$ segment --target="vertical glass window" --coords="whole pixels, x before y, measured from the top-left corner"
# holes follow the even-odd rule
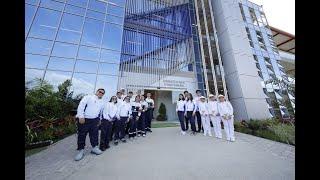
[[[81,44],[94,46],[98,47],[100,44],[101,39],[102,35],[103,27],[103,22],[101,21],[86,18],[84,26],[83,35],[82,34]]]
[[[80,7],[75,6],[67,4],[65,8],[65,12],[67,12],[73,14],[84,16],[85,14],[85,9]]]
[[[108,50],[102,49],[101,52],[101,57],[100,62],[118,63],[120,62],[120,52]]]
[[[97,61],[98,61],[99,57],[99,48],[95,48],[83,46],[80,46],[78,55],[78,59],[92,60]]]
[[[44,70],[31,69],[27,68],[26,68],[25,73],[25,82],[27,82],[34,81],[37,77],[37,79],[41,79],[43,78]]]
[[[75,58],[77,53],[77,47],[76,45],[64,43],[56,42],[53,49],[52,55],[54,56],[70,58]]]
[[[121,50],[121,46],[122,40],[121,42],[122,32],[122,26],[114,25],[115,24],[106,23],[106,25],[103,40],[102,47],[107,49],[111,49],[120,51]]]
[[[30,4],[37,5],[40,0],[25,0],[25,2]]]
[[[104,63],[100,63],[99,72],[99,74],[117,75],[119,74],[119,65],[117,64]]]
[[[57,40],[61,41],[74,43],[78,43],[80,39],[81,30],[84,18],[80,16],[73,15],[65,13],[64,14],[61,23],[57,38]]]
[[[34,68],[45,69],[49,58],[47,57],[49,56],[34,55],[30,54],[26,54],[25,57],[25,66],[30,68]]]
[[[41,0],[40,6],[48,8],[57,10],[62,11],[64,6],[64,5],[63,3],[52,0]]]
[[[89,0],[89,3],[88,8],[99,12],[105,13],[106,11],[106,9],[107,3],[95,0]]]
[[[52,41],[43,40],[31,38],[28,38],[25,45],[26,53],[38,54],[45,55],[49,55],[50,52],[52,47]]]
[[[74,91],[74,96],[82,94],[83,95],[92,94],[94,91],[94,87],[96,79],[96,75],[94,74],[75,73],[74,73],[74,75],[72,79],[72,85],[71,90]]]
[[[82,7],[86,7],[87,5],[88,0],[68,0],[67,3],[70,4]]]
[[[71,77],[72,73],[70,72],[53,71],[52,71],[46,71],[46,73],[44,79],[44,80],[48,82],[52,85],[53,85],[55,91],[59,90],[58,89],[58,86],[64,82],[65,81],[69,79],[71,80]]]
[[[104,95],[107,100],[109,100],[111,96],[116,94],[117,90],[118,78],[117,76],[99,75],[98,74],[96,86],[96,91],[99,88],[104,88],[106,92],[105,91],[105,95]]]
[[[61,12],[59,12],[47,9],[41,8],[40,7],[37,13],[33,24],[30,31],[30,35],[28,36],[38,37],[51,40],[54,39],[54,36],[56,32],[59,21],[60,16]]]
[[[123,17],[124,15],[124,8],[116,6],[109,4],[108,8],[107,13],[110,14]]]
[[[51,70],[69,71],[73,71],[74,61],[76,60],[71,59],[59,58],[55,57],[51,57],[48,65],[48,69]]]
[[[25,8],[25,36],[26,36],[31,24],[31,22],[36,10],[36,7],[31,5],[27,5],[26,3]]]
[[[76,61],[75,72],[91,73],[96,73],[97,71],[98,65],[97,67],[98,63],[97,62],[91,61],[78,60]]]

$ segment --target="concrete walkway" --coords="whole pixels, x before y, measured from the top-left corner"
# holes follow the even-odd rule
[[[62,179],[75,180],[88,180],[90,179],[101,180],[192,180],[196,179],[203,180],[211,180],[215,179],[222,180],[279,180],[291,180],[295,179],[295,164],[294,157],[296,149],[292,146],[240,133],[236,133],[236,143],[228,142],[224,140],[219,140],[212,137],[204,137],[201,133],[194,136],[189,135],[183,136],[179,134],[179,128],[175,127],[169,128],[154,128],[152,133],[125,144],[121,143],[117,146],[113,146],[98,157],[89,153],[90,148],[88,146],[86,155],[83,160],[76,162],[73,159],[76,152],[76,135],[73,135],[58,142],[47,149],[25,159],[26,179],[35,180],[58,180]]]

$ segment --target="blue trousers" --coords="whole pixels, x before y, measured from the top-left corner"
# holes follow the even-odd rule
[[[185,124],[185,122],[184,111],[179,111],[177,112],[180,123],[180,124],[182,131],[186,131]]]
[[[194,132],[196,132],[195,120],[194,116],[192,116],[193,111],[187,111],[187,120],[190,121],[191,126],[191,130]]]
[[[100,142],[100,148],[103,148],[109,145],[113,123],[114,122],[104,119],[101,121],[101,125]]]
[[[151,123],[153,115],[153,110],[152,109],[148,109],[146,112],[145,123],[146,121],[145,127],[146,131],[151,129]]]
[[[77,146],[78,144],[77,150],[81,150],[84,149],[85,145],[86,137],[89,132],[89,134],[90,142],[92,147],[94,147],[98,145],[98,140],[99,132],[98,134],[99,128],[99,123],[100,119],[98,118],[91,119],[85,118],[85,123],[80,125],[78,117],[77,119],[77,135],[78,133]]]
[[[127,121],[128,117],[120,117],[120,120],[117,120],[113,123],[115,123],[115,132],[114,139],[115,141],[121,139],[123,139],[125,136],[125,122]]]
[[[137,129],[139,134],[146,134],[145,127],[145,118],[146,120],[145,116],[146,118],[146,113],[144,112],[142,112],[140,117],[138,121],[137,122]]]
[[[130,137],[134,137],[136,135],[137,125],[137,119],[136,119],[138,116],[138,112],[133,112],[132,114],[132,118],[130,120],[129,136]]]

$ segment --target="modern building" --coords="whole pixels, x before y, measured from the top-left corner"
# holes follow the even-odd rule
[[[101,87],[106,89],[106,97],[111,97],[119,88],[125,88],[134,92],[139,90],[152,93],[156,104],[156,112],[161,103],[165,103],[169,120],[176,120],[175,103],[179,94],[186,90],[195,94],[196,89],[200,89],[204,95],[213,94],[225,94],[234,106],[236,119],[260,119],[274,117],[284,117],[294,113],[294,106],[288,88],[280,85],[287,79],[287,74],[281,70],[280,58],[277,47],[273,44],[273,38],[261,6],[242,0],[235,1],[219,0],[25,0],[25,42],[26,82],[38,78],[47,81],[56,87],[65,80],[71,79],[74,95],[94,93],[96,89]]]

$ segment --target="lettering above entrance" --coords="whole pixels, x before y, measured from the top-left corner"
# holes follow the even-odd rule
[[[163,80],[163,85],[166,87],[181,88],[185,88],[186,86],[185,87],[185,83],[184,81],[170,80]]]

